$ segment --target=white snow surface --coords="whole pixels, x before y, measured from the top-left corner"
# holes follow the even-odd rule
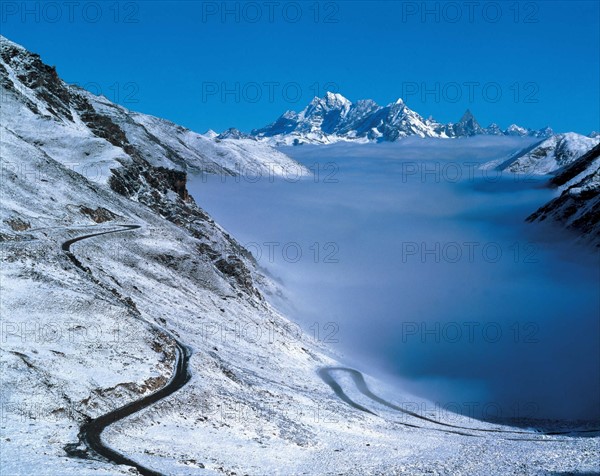
[[[482,168],[496,168],[509,171],[517,174],[544,175],[549,174],[575,161],[600,142],[600,137],[593,138],[570,132],[569,133],[557,134],[517,153],[504,161],[496,161],[485,164]]]

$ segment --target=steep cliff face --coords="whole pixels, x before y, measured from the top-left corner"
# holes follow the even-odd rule
[[[68,90],[60,79],[55,68],[43,63],[39,55],[27,52],[21,47],[2,38],[0,50],[0,55],[4,64],[1,65],[2,79],[2,85],[20,97],[29,109],[36,114],[44,112],[48,113],[56,119],[64,119],[72,121],[73,117],[69,108],[70,96]],[[27,99],[32,94],[47,106],[40,110],[35,103]],[[17,86],[22,85],[28,88],[27,93]]]
[[[119,194],[145,205],[164,218],[188,231],[198,242],[197,248],[199,253],[208,257],[214,265],[235,287],[262,300],[262,295],[256,287],[253,279],[251,270],[256,264],[251,254],[220,228],[195,202],[186,189],[187,176],[184,172],[158,167],[153,167],[143,159],[136,157],[129,163],[124,163],[122,167],[112,170],[113,174],[109,180],[110,187]]]

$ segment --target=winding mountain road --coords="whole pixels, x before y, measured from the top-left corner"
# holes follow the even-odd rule
[[[109,447],[103,442],[101,436],[104,430],[112,424],[142,410],[171,395],[181,388],[190,380],[189,361],[192,353],[190,348],[177,339],[173,334],[156,324],[139,318],[144,322],[159,332],[167,335],[174,341],[176,353],[176,360],[173,375],[166,385],[152,393],[103,415],[87,421],[82,424],[78,435],[80,444],[84,445],[90,450],[116,464],[135,467],[139,473],[145,476],[162,476],[162,474],[141,465]],[[84,235],[65,241],[62,245],[62,249],[76,266],[85,272],[91,275],[91,271],[83,265],[71,251],[71,247],[74,243],[97,236],[140,229],[140,225],[118,225],[121,229],[100,232]],[[79,445],[68,445],[67,451],[72,454],[79,453],[73,449]],[[97,284],[102,285],[100,281],[93,279]],[[110,290],[114,295],[115,290]],[[122,297],[117,293],[118,297]]]
[[[81,425],[79,435],[79,444],[66,445],[66,449],[70,455],[87,457],[76,447],[83,445],[92,452],[116,464],[132,466],[143,476],[164,476],[160,473],[145,467],[106,445],[101,438],[103,432],[107,427],[136,413],[171,395],[183,387],[190,379],[189,361],[192,354],[192,350],[170,332],[154,323],[138,318],[157,331],[170,337],[174,342],[176,354],[175,368],[170,380],[165,386],[152,393],[100,416],[86,421]],[[481,436],[461,431],[529,435],[536,434],[528,431],[488,429],[465,427],[442,422],[419,414],[392,403],[374,394],[368,386],[361,372],[347,367],[322,367],[317,372],[320,378],[332,389],[336,396],[349,405],[358,410],[374,415],[376,413],[351,399],[334,376],[335,371],[349,374],[356,388],[362,395],[379,404],[417,419],[441,426],[446,429],[424,427],[407,423],[401,424],[412,427],[460,434],[464,436]],[[116,290],[109,288],[92,275],[91,270],[82,264],[71,250],[72,245],[80,241],[98,236],[135,230],[141,227],[137,225],[117,225],[119,229],[104,231],[80,236],[63,242],[62,249],[77,267],[91,276],[94,282],[111,292],[119,298],[124,299]],[[597,433],[599,430],[575,430],[560,432],[547,432],[542,435],[559,435],[577,433]],[[541,439],[535,441],[550,441]]]
[[[473,432],[516,434],[531,436],[537,434],[530,431],[506,430],[465,427],[442,422],[419,414],[392,403],[374,394],[369,388],[362,373],[354,369],[346,367],[333,367],[329,366],[320,368],[317,373],[322,380],[329,386],[340,399],[354,408],[375,415],[377,414],[362,405],[358,404],[347,395],[333,374],[335,372],[344,372],[348,374],[359,392],[371,400],[377,403],[420,420],[453,429],[454,430],[444,430],[447,432],[460,434],[464,436],[477,436],[479,435],[460,432],[455,430],[467,430]],[[578,430],[564,431],[542,432],[536,433],[547,436],[554,435],[567,435],[575,433],[598,433],[600,430],[596,429],[590,430]],[[408,424],[408,426],[431,430],[436,428],[427,428]],[[535,441],[549,441],[540,439]]]

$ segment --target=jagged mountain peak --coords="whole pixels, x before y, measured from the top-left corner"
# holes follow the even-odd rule
[[[346,98],[342,95],[338,93],[334,93],[329,91],[327,91],[324,97],[328,104],[335,104],[350,105],[353,103]]]
[[[349,108],[353,104],[349,100],[340,94],[328,91],[321,97],[315,96],[307,107],[306,109],[311,110],[320,107],[328,110],[331,109],[345,109]]]
[[[216,135],[216,138],[221,140],[224,139],[247,139],[249,138],[254,139],[253,137],[240,131],[239,129],[235,128],[230,128],[220,134]]]
[[[467,109],[458,122],[464,124],[470,123],[477,124],[479,127],[479,123],[478,123],[470,109]]]
[[[459,122],[464,123],[471,121],[476,122],[477,122],[474,116],[470,110],[471,109],[467,109],[462,116]]]
[[[458,122],[447,124],[440,123],[431,118],[426,120],[415,111],[409,108],[401,97],[383,108],[371,99],[358,100],[354,103],[339,93],[328,92],[322,97],[315,97],[301,112],[287,111],[274,122],[262,128],[253,130],[251,135],[260,140],[265,140],[275,145],[296,145],[304,143],[330,143],[340,141],[371,142],[395,141],[403,137],[415,135],[422,137],[447,138],[464,137],[479,135],[508,135],[529,136],[543,138],[553,135],[550,127],[536,131],[521,127],[514,124],[503,130],[494,122],[484,130],[468,108]]]
[[[513,123],[513,124],[509,125],[507,129],[506,130],[507,135],[526,135],[528,131],[524,128]]]

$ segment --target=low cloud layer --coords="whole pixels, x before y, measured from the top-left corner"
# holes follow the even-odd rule
[[[479,164],[504,157],[531,143],[531,139],[478,137],[464,140],[432,140],[410,139],[395,144],[367,145],[340,144],[324,147],[303,146],[284,150],[312,170],[312,177],[300,180],[213,177],[192,179],[190,189],[200,205],[253,252],[261,265],[283,281],[293,306],[293,313],[309,335],[339,347],[349,362],[361,370],[390,379],[405,388],[445,405],[481,417],[582,418],[599,418],[599,278],[597,254],[571,244],[572,236],[553,228],[523,223],[525,217],[555,194],[536,177],[499,177],[495,171],[480,171]]]

